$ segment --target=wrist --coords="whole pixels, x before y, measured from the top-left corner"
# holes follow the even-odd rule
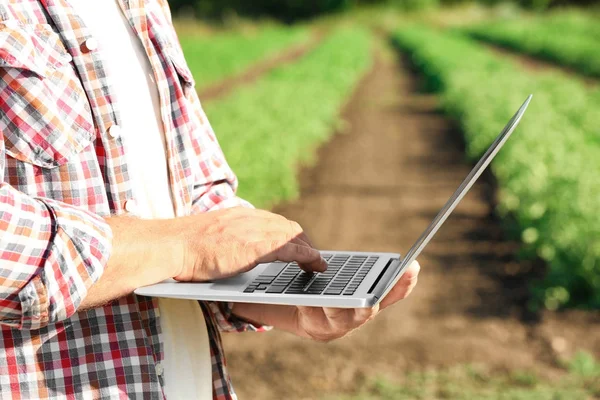
[[[183,253],[179,238],[171,233],[176,220],[146,220],[129,217],[108,218],[107,221],[113,230],[113,252],[109,261],[109,266],[121,269],[125,266],[133,272],[130,282],[131,291],[141,286],[150,285],[175,276],[180,272],[183,265]]]
[[[298,321],[298,308],[294,306],[282,305],[259,304],[253,303],[233,303],[232,312],[236,317],[254,324],[267,325],[273,326],[278,329],[303,337],[307,337],[305,333],[300,329]]]
[[[260,310],[252,310],[257,304],[243,303],[232,303],[231,308],[231,314],[236,318],[242,321],[256,326],[261,325],[268,325],[267,323],[263,322],[263,318],[260,314]]]

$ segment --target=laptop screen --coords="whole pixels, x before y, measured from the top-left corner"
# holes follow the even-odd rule
[[[488,149],[444,206],[439,212],[431,223],[417,240],[403,259],[394,277],[387,286],[379,300],[383,299],[400,278],[402,273],[418,256],[459,203],[493,159],[508,139],[520,121],[532,98],[530,94],[525,101],[501,132]]]

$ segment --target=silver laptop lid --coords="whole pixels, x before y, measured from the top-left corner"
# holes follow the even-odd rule
[[[403,259],[397,271],[395,276],[386,287],[379,300],[383,299],[399,280],[404,269],[414,261],[436,233],[442,225],[493,159],[508,139],[520,121],[532,98],[530,94],[523,104],[511,119],[485,153],[461,184],[423,233],[415,243]]]

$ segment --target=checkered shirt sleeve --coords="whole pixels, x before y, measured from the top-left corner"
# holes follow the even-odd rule
[[[112,235],[109,227],[102,218],[82,209],[53,200],[28,196],[1,181],[0,186],[0,278],[0,324],[27,330],[37,329],[68,318],[74,314],[90,287],[102,274],[110,252]],[[0,176],[4,176],[4,141],[0,138]]]

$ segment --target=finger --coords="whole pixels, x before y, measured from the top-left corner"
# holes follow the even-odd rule
[[[354,310],[355,314],[354,317],[354,321],[355,327],[361,326],[369,321],[375,317],[379,311],[379,304],[372,307],[362,308],[358,308]]]
[[[315,246],[313,244],[308,235],[303,231],[296,237],[306,243],[308,246],[313,247]]]
[[[342,336],[353,330],[358,328],[363,325],[376,316],[379,310],[379,306],[377,305],[373,307],[351,309],[343,308],[324,308],[323,310],[325,315],[338,336]]]
[[[320,252],[312,247],[291,242],[289,242],[282,245],[276,245],[273,253],[276,260],[287,262],[296,262],[304,267],[309,272],[323,272],[327,269],[327,265],[321,256]],[[275,260],[267,260],[271,262]]]
[[[292,243],[308,247],[313,247],[300,238],[296,238],[292,240]],[[304,265],[306,264],[302,263],[298,266],[302,269],[307,272],[313,272],[314,268],[310,266]],[[325,260],[323,260],[325,263],[325,270],[328,266]],[[319,270],[318,270],[317,272],[324,272]]]
[[[420,264],[415,260],[409,267],[394,287],[381,302],[380,305],[381,310],[395,303],[408,297],[416,285],[418,280],[418,276],[420,271]]]

